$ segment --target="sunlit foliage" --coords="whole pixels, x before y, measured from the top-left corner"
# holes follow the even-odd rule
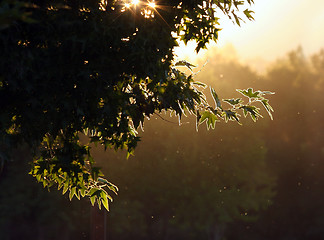
[[[252,4],[253,0],[241,1],[187,1],[173,0],[149,1],[124,1],[74,0],[40,1],[32,0],[20,2],[9,0],[1,4],[0,15],[1,32],[0,37],[0,107],[0,139],[3,159],[8,151],[23,142],[28,143],[32,150],[33,158],[31,174],[47,188],[55,185],[69,193],[70,198],[89,196],[93,205],[96,202],[108,209],[108,199],[113,200],[105,188],[117,194],[117,187],[102,177],[99,169],[94,167],[88,143],[81,143],[79,138],[81,133],[85,134],[92,143],[103,144],[105,148],[126,149],[130,155],[134,150],[139,140],[137,129],[142,126],[145,118],[149,118],[156,112],[171,110],[180,118],[185,113],[191,113],[197,116],[198,123],[207,120],[207,126],[213,127],[218,119],[239,121],[237,110],[243,110],[244,115],[249,113],[255,121],[259,115],[258,108],[254,107],[252,99],[261,102],[271,114],[271,107],[263,96],[266,92],[247,90],[242,92],[250,101],[245,104],[239,103],[232,105],[237,100],[228,100],[232,107],[223,110],[215,90],[211,90],[217,107],[210,106],[206,101],[204,95],[191,75],[186,75],[175,67],[173,51],[178,38],[186,43],[191,40],[197,41],[197,52],[209,42],[218,38],[218,12],[222,12],[238,24],[241,20],[240,15],[252,20],[251,11],[240,9],[245,2]],[[6,16],[13,11],[17,13],[13,19]]]

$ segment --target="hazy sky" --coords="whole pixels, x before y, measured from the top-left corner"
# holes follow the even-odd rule
[[[248,21],[240,27],[236,26],[225,17],[222,17],[220,21],[222,30],[219,34],[219,40],[216,47],[221,47],[231,43],[235,48],[239,56],[243,59],[255,59],[260,57],[266,60],[272,60],[285,55],[285,53],[296,48],[299,45],[303,47],[304,51],[307,55],[316,52],[321,48],[324,48],[324,0],[255,0],[255,4],[250,8],[255,11],[254,15],[255,21]]]

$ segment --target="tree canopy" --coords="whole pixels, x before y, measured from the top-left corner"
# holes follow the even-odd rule
[[[272,92],[253,91],[253,88],[238,91],[248,99],[245,104],[241,98],[224,100],[228,103],[227,108],[223,106],[215,90],[211,88],[211,93],[216,105],[211,107],[202,91],[204,85],[194,81],[193,74],[185,74],[176,67],[183,66],[191,69],[192,65],[185,61],[174,62],[174,49],[180,40],[187,42],[194,39],[197,43],[197,52],[209,42],[217,39],[219,30],[218,25],[219,14],[224,14],[232,19],[234,23],[240,24],[244,15],[249,20],[253,19],[250,9],[241,10],[245,3],[252,4],[254,0],[240,1],[169,0],[149,1],[50,0],[42,1],[35,0],[17,1],[5,0],[0,4],[0,49],[1,53],[0,66],[0,155],[2,164],[10,150],[22,143],[27,143],[30,147],[33,157],[31,174],[46,187],[56,185],[65,192],[69,191],[70,198],[89,196],[93,205],[96,202],[108,209],[108,199],[112,200],[105,187],[116,193],[117,187],[102,177],[91,156],[89,143],[98,143],[110,148],[127,150],[129,154],[133,152],[139,140],[137,129],[143,125],[145,118],[149,118],[155,113],[171,110],[180,118],[186,113],[194,114],[197,119],[197,125],[206,121],[208,127],[214,128],[216,121],[220,120],[240,122],[238,111],[243,111],[244,116],[249,115],[255,120],[260,117],[259,108],[253,104],[258,102],[265,107],[270,116],[273,110],[264,96]],[[84,143],[79,139],[81,132],[88,137],[89,142]]]

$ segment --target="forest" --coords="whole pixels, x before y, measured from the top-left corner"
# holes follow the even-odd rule
[[[70,202],[67,194],[62,197],[61,192],[54,189],[47,191],[28,174],[30,167],[26,160],[27,150],[19,151],[4,168],[0,176],[0,239],[7,240],[97,239],[110,240],[152,239],[171,240],[179,239],[234,240],[300,240],[304,239],[313,240],[322,239],[324,232],[324,175],[324,126],[323,122],[324,110],[322,106],[324,99],[324,49],[309,57],[304,55],[302,48],[297,48],[269,65],[264,73],[259,73],[251,68],[249,63],[243,63],[236,59],[229,59],[224,55],[212,51],[207,57],[208,61],[201,59],[194,71],[195,79],[215,88],[221,94],[220,98],[241,97],[234,89],[245,89],[250,87],[276,92],[271,97],[271,104],[275,110],[273,122],[263,111],[264,118],[255,123],[250,119],[242,119],[242,126],[234,122],[227,123],[216,123],[215,129],[208,130],[201,126],[196,132],[195,119],[190,115],[183,119],[180,127],[176,117],[170,117],[170,113],[153,115],[139,133],[141,140],[133,156],[126,159],[126,152],[105,151],[99,148],[93,151],[95,162],[119,189],[118,194],[110,205],[110,212],[91,207],[88,199],[74,199]]]

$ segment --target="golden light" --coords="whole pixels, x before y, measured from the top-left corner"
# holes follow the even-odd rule
[[[138,0],[132,0],[131,3],[133,5],[138,5],[140,1]]]
[[[130,1],[125,1],[124,3],[124,7],[127,8],[131,8],[131,6],[135,6],[136,8],[136,4],[137,6],[140,2],[140,0],[132,0]]]
[[[190,41],[186,44],[185,45],[183,41],[177,40],[179,46],[174,48],[174,52],[177,57],[177,60],[185,60],[193,64],[198,64],[198,60],[201,59],[203,59],[205,55],[208,52],[205,50],[201,50],[198,55],[195,50],[197,43],[194,41]]]
[[[154,1],[150,2],[148,4],[149,7],[154,8],[156,7],[156,3],[155,5]]]

